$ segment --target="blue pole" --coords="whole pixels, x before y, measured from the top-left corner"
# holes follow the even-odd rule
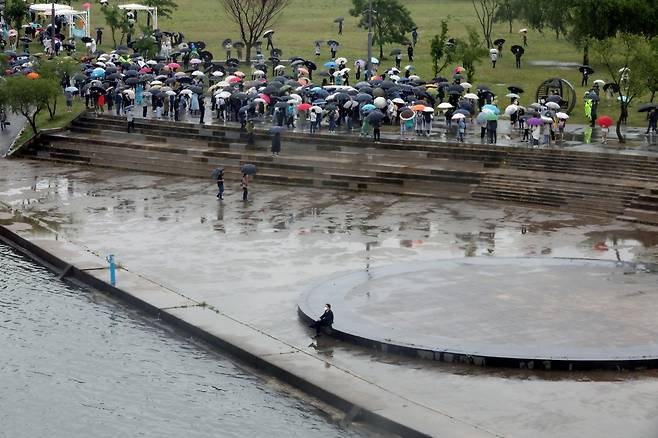
[[[115,259],[113,254],[110,254],[107,258],[108,263],[109,261],[110,277],[110,282],[112,286],[116,286],[116,268]]]

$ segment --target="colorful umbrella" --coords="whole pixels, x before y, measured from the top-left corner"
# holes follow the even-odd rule
[[[607,128],[613,125],[614,121],[608,116],[600,116],[596,121],[597,124],[602,127]]]
[[[534,117],[527,120],[527,124],[531,126],[539,126],[543,125],[544,122],[539,118],[535,117]]]

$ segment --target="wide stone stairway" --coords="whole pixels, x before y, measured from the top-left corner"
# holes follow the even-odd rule
[[[252,163],[258,166],[257,181],[318,187],[457,199],[474,199],[528,204],[598,216],[612,217],[658,226],[658,158],[650,156],[572,151],[565,149],[536,149],[475,144],[452,144],[416,139],[408,141],[385,139],[378,143],[351,135],[322,133],[312,136],[307,133],[282,132],[282,154],[274,158],[270,152],[270,135],[267,130],[255,130],[255,144],[248,145],[246,135],[233,126],[204,125],[137,118],[135,132],[127,134],[125,118],[106,115],[97,116],[87,113],[77,118],[67,129],[43,134],[18,154],[34,158],[133,170],[208,178],[213,167],[223,167],[228,184],[239,181],[241,164]]]

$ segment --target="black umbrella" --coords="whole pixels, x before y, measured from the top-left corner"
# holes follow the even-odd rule
[[[92,38],[85,36],[81,38],[81,41],[85,43],[90,43],[92,42]]]
[[[447,93],[451,95],[460,95],[464,90],[464,89],[461,85],[455,84],[454,85],[450,85],[447,89]]]
[[[256,165],[252,164],[243,164],[241,168],[241,172],[245,174],[250,175],[256,174],[257,170],[257,169]]]
[[[597,101],[597,103],[600,99],[598,95],[594,92],[590,92],[585,95],[586,100],[587,99],[589,99],[593,101]]]
[[[275,108],[286,108],[290,105],[289,104],[287,101],[283,101],[281,102],[277,102],[279,103],[275,104]]]
[[[591,66],[587,65],[583,65],[579,67],[579,71],[586,74],[591,75],[594,73],[594,69]]]
[[[366,118],[366,120],[370,123],[375,123],[379,122],[384,119],[385,115],[381,112],[378,110],[373,110]]]
[[[198,49],[200,50],[204,50],[206,47],[206,43],[203,41],[197,41],[195,44]],[[234,46],[235,48],[235,43]]]
[[[658,104],[654,103],[647,103],[642,105],[638,108],[638,112],[647,112],[652,110],[658,108]]]
[[[491,88],[487,85],[483,84],[479,84],[476,86],[476,90],[483,91],[489,91],[490,89]]]
[[[232,41],[229,37],[228,39],[226,39],[222,42],[222,46],[223,48],[228,50],[232,45]]]
[[[127,79],[126,78],[125,83],[128,85],[135,85],[139,83],[140,81],[139,79],[135,77],[132,77]]]
[[[113,80],[117,80],[121,78],[122,76],[122,75],[118,73],[114,73],[109,75],[108,76],[107,74],[106,79]]]
[[[523,55],[525,51],[525,50],[522,46],[518,45],[512,45],[510,49],[511,52],[516,55],[517,54]]]
[[[275,48],[271,50],[270,53],[271,58],[276,58],[277,60],[280,59],[283,54],[282,50],[278,48]]]
[[[462,114],[467,117],[470,117],[471,115],[471,113],[467,110],[463,108],[460,108],[453,113],[456,114]]]
[[[334,22],[337,23],[344,21],[344,18],[342,17],[338,17],[334,19]]]
[[[505,39],[501,38],[494,40],[493,44],[497,46],[502,46],[506,41]]]
[[[317,68],[316,64],[308,60],[304,62],[304,64],[308,69],[313,71],[317,70]]]
[[[353,99],[359,102],[371,102],[373,99],[371,95],[364,93],[358,93]]]
[[[333,40],[328,40],[327,43],[328,46],[332,46],[333,45],[338,46],[340,45],[337,41]]]
[[[401,49],[399,48],[395,48],[391,50],[390,55],[392,55],[392,56],[401,54]]]
[[[232,67],[237,67],[240,63],[239,59],[235,58],[230,58],[226,60],[226,65]]]
[[[211,178],[213,179],[217,179],[220,174],[224,172],[224,168],[219,167],[214,169],[213,169],[211,173]]]
[[[198,86],[192,86],[188,88],[194,93],[198,94],[202,94],[203,92],[203,88]]]
[[[604,91],[608,91],[610,88],[612,93],[617,93],[619,92],[619,86],[615,83],[606,83],[603,87]]]
[[[237,41],[233,43],[233,47],[236,49],[240,50],[244,49],[245,45],[242,41]]]
[[[524,93],[524,89],[521,87],[517,85],[512,84],[507,87],[507,88],[510,92],[520,94]]]
[[[292,66],[305,65],[305,61],[303,59],[299,58],[298,58],[296,59],[295,59],[290,62],[290,66]]]
[[[563,100],[561,96],[557,95],[551,95],[545,98],[546,102],[552,102],[559,103],[563,102]]]

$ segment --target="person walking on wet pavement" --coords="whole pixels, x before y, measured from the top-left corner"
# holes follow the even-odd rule
[[[217,197],[221,200],[223,200],[224,186],[224,173],[225,172],[221,171],[218,173],[217,180],[217,184],[218,190]]]
[[[657,109],[653,109],[649,114],[648,118],[649,120],[649,124],[647,129],[646,134],[650,134],[652,131],[655,135],[658,131],[658,127],[657,129],[658,121],[658,107]]]
[[[135,124],[134,123],[134,116],[132,111],[134,106],[130,105],[124,108],[126,114],[127,120],[128,125],[127,128],[128,133],[134,131]]]
[[[319,337],[323,327],[331,327],[334,321],[334,316],[329,303],[326,303],[325,306],[324,311],[320,318],[309,326],[316,329],[316,337]]]
[[[248,174],[244,173],[241,180],[241,185],[243,192],[243,198],[242,196],[243,201],[247,201],[248,197],[248,191],[249,179]]]

